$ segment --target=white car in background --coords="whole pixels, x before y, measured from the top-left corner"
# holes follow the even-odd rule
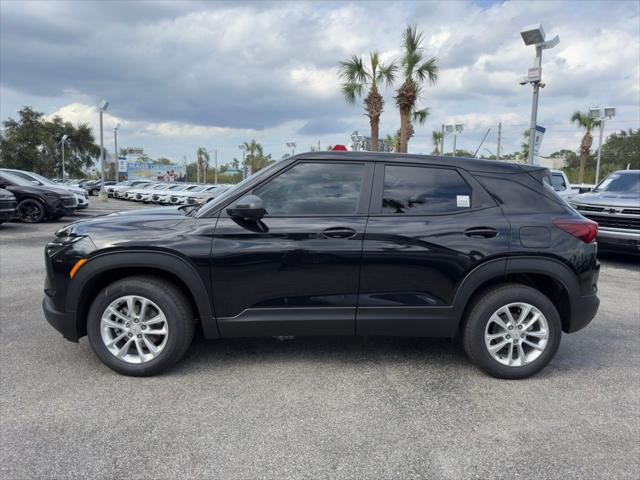
[[[169,204],[175,205],[179,205],[186,204],[188,199],[190,195],[203,191],[208,186],[206,185],[193,184],[188,186],[184,189],[171,194],[169,197]]]
[[[169,187],[151,195],[151,201],[154,203],[158,203],[165,204],[169,203],[169,197],[173,194],[179,191],[186,189],[190,185],[180,184],[171,184]]]
[[[219,184],[217,185],[213,185],[205,186],[205,188],[198,192],[190,192],[187,198],[185,203],[189,205],[193,205],[197,204],[206,203],[231,188],[231,185],[223,184]]]
[[[70,186],[63,183],[56,183],[38,174],[33,172],[14,169],[6,169],[2,168],[0,171],[4,171],[12,174],[29,181],[36,185],[55,187],[59,189],[63,189],[73,194],[77,201],[77,209],[84,209],[89,206],[88,193],[87,191],[79,187]]]
[[[127,190],[124,194],[124,199],[129,200],[135,200],[137,195],[143,192],[151,189],[158,184],[156,183],[146,183],[148,184],[143,184],[137,187]]]
[[[121,182],[107,189],[107,192],[111,191],[111,195],[115,198],[124,198],[125,193],[129,190],[138,187],[138,188],[142,186],[153,182],[149,180],[128,180],[130,181]]]
[[[142,189],[138,190],[135,196],[136,197],[131,200],[138,201],[145,203],[148,203],[152,201],[152,196],[157,193],[167,189],[173,184],[164,183],[160,183],[154,185],[149,188]]]

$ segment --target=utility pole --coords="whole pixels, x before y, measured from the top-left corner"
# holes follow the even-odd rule
[[[196,158],[197,182],[199,185],[200,181],[200,153],[198,150]]]
[[[497,142],[496,159],[496,160],[500,160],[501,150],[501,132],[502,126],[501,121],[498,126]]]
[[[185,154],[183,157],[185,169],[185,181],[188,182],[188,176],[187,159]]]
[[[218,182],[218,160],[217,149],[215,149],[214,152],[214,163],[215,167],[214,174],[214,184],[217,184]]]
[[[441,147],[441,155],[443,156],[445,155],[444,151],[444,147],[445,129],[445,124],[442,124],[442,128]]]
[[[65,134],[64,134],[61,140],[61,144],[62,162],[62,179],[64,182],[65,176],[65,143],[69,135]]]

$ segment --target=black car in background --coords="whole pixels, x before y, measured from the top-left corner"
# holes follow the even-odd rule
[[[540,167],[461,158],[357,152],[317,152],[288,157],[260,171],[203,206],[139,210],[80,221],[59,230],[45,250],[47,276],[43,306],[47,320],[70,341],[86,335],[97,356],[111,368],[126,375],[152,375],[174,364],[188,349],[196,327],[208,338],[256,336],[360,335],[459,337],[474,363],[492,375],[503,378],[524,378],[542,369],[557,352],[562,334],[578,331],[590,322],[598,309],[597,225],[576,212],[542,181],[550,172]]]
[[[102,180],[89,180],[81,183],[80,186],[86,190],[90,194],[88,195],[96,196],[98,195],[102,184]],[[105,187],[116,184],[115,181],[106,180],[104,183]]]
[[[14,195],[10,191],[0,188],[0,224],[15,218],[16,214],[17,201]]]
[[[32,223],[36,223],[46,219],[56,219],[74,214],[77,205],[77,201],[73,194],[66,190],[54,187],[44,186],[36,186],[31,182],[22,178],[7,172],[0,172],[0,187],[10,191],[15,197],[17,201],[16,214],[16,218],[23,222]]]

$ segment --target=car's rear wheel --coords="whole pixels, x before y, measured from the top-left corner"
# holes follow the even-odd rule
[[[464,349],[471,359],[482,369],[491,375],[499,378],[512,379],[526,378],[536,373],[546,366],[556,353],[559,346],[561,335],[561,321],[556,308],[546,296],[536,289],[524,285],[510,284],[497,287],[487,291],[475,300],[466,319],[462,335]]]
[[[173,284],[157,277],[137,276],[123,279],[110,284],[99,293],[91,306],[87,321],[87,329],[89,341],[95,353],[107,366],[122,374],[136,376],[149,376],[159,373],[175,364],[184,354],[190,345],[194,332],[194,321],[190,303],[182,292]]]
[[[25,199],[19,202],[17,206],[17,216],[20,221],[27,223],[38,223],[44,219],[46,213],[45,206],[38,200],[28,198],[30,199]]]

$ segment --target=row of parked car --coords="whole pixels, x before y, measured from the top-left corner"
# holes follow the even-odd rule
[[[13,219],[28,223],[36,223],[48,219],[53,220],[66,216],[73,215],[77,209],[83,209],[89,207],[89,195],[87,190],[74,186],[56,183],[34,172],[14,169],[1,168],[0,173],[0,223]]]
[[[220,184],[213,185],[207,184],[171,183],[148,181],[150,180],[129,180],[105,187],[108,195],[108,196],[114,198],[146,203],[152,203],[168,205],[193,205],[205,203],[215,198],[228,189],[232,185]]]

